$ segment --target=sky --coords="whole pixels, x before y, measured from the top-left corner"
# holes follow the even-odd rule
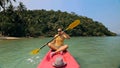
[[[39,10],[43,9],[48,10],[56,10],[54,11],[60,10],[64,12],[64,11],[69,12],[69,13],[74,12],[78,15],[85,16],[89,18],[91,18],[95,21],[101,22],[104,26],[105,24],[105,27],[109,28],[107,29],[118,34],[120,34],[120,0],[16,0],[18,1],[14,4],[17,5],[19,1],[20,2],[24,2],[23,3],[26,7],[27,9],[32,10]]]

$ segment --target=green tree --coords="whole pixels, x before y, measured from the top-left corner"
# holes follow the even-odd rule
[[[5,6],[6,8],[8,4],[12,4],[12,1],[10,0],[0,0],[0,10],[2,8],[4,12],[5,10]],[[12,0],[15,2],[17,0]]]
[[[23,4],[21,1],[17,7],[12,6],[12,4],[9,5],[6,9],[5,15],[3,11],[0,12],[0,23],[1,23],[0,25],[1,29],[0,27],[0,31],[3,35],[10,36],[20,36],[18,37],[24,36],[22,37],[30,36],[34,37],[43,36],[54,36],[54,35],[57,31],[55,30],[59,27],[62,27],[64,29],[68,27],[74,20],[79,19],[80,19],[81,22],[82,23],[73,29],[69,31],[67,31],[68,34],[72,36],[115,36],[116,34],[108,30],[101,22],[95,21],[93,19],[83,16],[78,15],[73,12],[69,13],[60,11],[61,10],[56,11],[52,10],[47,11],[43,9],[41,10],[27,10],[27,8]]]

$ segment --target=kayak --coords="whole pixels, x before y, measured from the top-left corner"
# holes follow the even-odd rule
[[[63,67],[60,68],[80,68],[79,64],[78,64],[71,54],[67,51],[64,51],[63,54],[55,54],[55,55],[51,57],[50,55],[52,51],[50,50],[45,56],[41,62],[39,63],[37,68],[56,68],[52,65],[55,60],[56,57],[63,57],[63,59],[66,63],[67,64]]]

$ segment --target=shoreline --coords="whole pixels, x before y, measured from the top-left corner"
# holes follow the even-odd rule
[[[5,36],[0,36],[0,40],[18,40],[24,38],[36,38],[34,37],[17,37]],[[38,36],[40,37],[36,37],[39,38],[46,38],[43,36]]]
[[[14,40],[21,39],[19,37],[0,37],[0,40]]]

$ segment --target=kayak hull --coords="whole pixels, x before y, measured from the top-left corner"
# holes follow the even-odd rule
[[[71,54],[67,51],[63,52],[62,56],[61,54],[57,54],[51,57],[50,58],[51,49],[45,56],[41,62],[40,61],[40,65],[39,63],[37,68],[56,68],[52,65],[55,60],[56,57],[63,57],[63,59],[67,64],[63,67],[61,68],[80,68],[79,64],[78,64]]]

